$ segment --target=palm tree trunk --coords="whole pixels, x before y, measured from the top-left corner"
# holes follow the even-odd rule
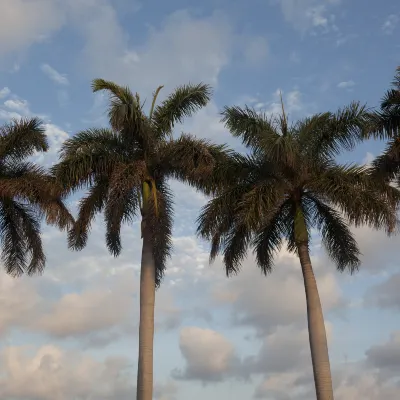
[[[333,394],[331,373],[324,319],[318,290],[309,254],[307,242],[302,242],[297,245],[304,281],[306,297],[309,338],[312,361],[317,400],[334,400]]]
[[[153,351],[154,329],[155,288],[155,264],[152,250],[151,233],[148,229],[143,228],[143,243],[141,265],[140,290],[140,313],[139,336],[139,351],[138,364],[137,387],[137,400],[153,400]]]

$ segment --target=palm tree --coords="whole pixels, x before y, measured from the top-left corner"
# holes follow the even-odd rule
[[[400,65],[396,71],[395,77],[392,83],[393,87],[387,91],[381,101],[380,110],[371,114],[371,120],[372,126],[366,136],[389,140],[386,148],[384,152],[374,160],[373,165],[379,176],[384,177],[390,180],[397,178],[399,185],[400,171]]]
[[[394,203],[399,197],[397,190],[382,182],[374,182],[368,168],[355,165],[340,165],[334,161],[341,148],[351,149],[361,138],[366,118],[364,108],[355,103],[337,112],[318,114],[289,126],[284,111],[280,118],[272,119],[248,107],[226,107],[223,112],[223,120],[233,136],[240,138],[251,153],[236,156],[236,165],[225,178],[225,185],[202,210],[198,220],[198,233],[201,237],[211,241],[210,262],[221,252],[227,275],[237,273],[249,248],[253,248],[258,266],[266,276],[272,270],[275,256],[286,240],[288,250],[298,255],[305,285],[310,346],[317,400],[333,400],[333,394],[330,367],[323,313],[310,257],[311,229],[316,228],[319,232],[328,254],[340,271],[348,270],[353,273],[358,267],[360,253],[355,239],[349,228],[349,223],[357,225],[366,224],[376,228],[388,228],[392,226],[395,218]]]
[[[154,93],[149,114],[145,114],[138,94],[133,94],[129,89],[101,79],[94,79],[92,86],[94,92],[105,90],[110,94],[109,120],[111,129],[89,129],[78,133],[63,144],[59,163],[53,170],[62,185],[72,192],[85,186],[89,193],[79,202],[79,217],[69,235],[69,246],[77,251],[86,245],[91,222],[96,214],[103,211],[106,224],[106,243],[109,250],[114,256],[118,256],[122,248],[120,236],[121,223],[130,223],[137,216],[141,216],[141,234],[143,241],[141,265],[140,292],[139,354],[138,361],[137,400],[152,400],[153,380],[153,349],[155,290],[161,281],[171,249],[171,232],[173,216],[172,197],[168,182],[169,178],[175,178],[209,192],[213,189],[207,177],[219,160],[226,160],[229,152],[222,146],[213,145],[184,134],[174,141],[172,134],[175,124],[207,104],[211,95],[210,86],[203,84],[180,86],[160,104],[156,105],[157,96],[162,86]]]
[[[55,225],[62,229],[72,225],[73,219],[65,207],[61,199],[61,189],[56,183],[53,177],[42,168],[25,160],[37,152],[44,152],[49,148],[42,122],[36,118],[28,119],[14,120],[0,127],[0,230],[1,258],[7,273],[13,276],[18,276],[25,273],[29,275],[42,272],[45,266],[45,256],[40,235],[40,222],[43,216],[46,218],[47,223]]]

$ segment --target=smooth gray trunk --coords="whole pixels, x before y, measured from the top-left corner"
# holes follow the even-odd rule
[[[307,314],[310,346],[312,361],[317,400],[334,400],[333,394],[331,373],[325,326],[321,304],[317,286],[309,254],[307,243],[302,243],[298,245],[298,252],[300,260],[304,282],[307,306]]]
[[[154,330],[155,287],[155,264],[152,249],[151,237],[148,231],[144,228],[143,237],[143,243],[141,265],[140,288],[140,310],[139,341],[138,371],[137,380],[137,400],[152,400],[153,396],[153,352]]]

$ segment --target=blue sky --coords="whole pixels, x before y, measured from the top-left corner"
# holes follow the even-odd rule
[[[162,97],[180,83],[204,81],[214,86],[213,101],[203,110],[176,130],[240,147],[219,122],[219,112],[224,105],[247,104],[271,113],[279,111],[278,94],[281,89],[291,120],[322,111],[334,110],[356,99],[375,107],[390,83],[400,59],[400,8],[396,0],[379,1],[303,0],[203,1],[134,2],[125,0],[0,0],[0,124],[14,117],[38,115],[44,119],[52,150],[36,161],[48,166],[57,160],[57,150],[67,137],[90,126],[105,126],[106,96],[91,93],[90,81],[97,77],[113,80],[147,97],[162,83]],[[312,376],[306,327],[304,291],[298,261],[284,250],[277,259],[275,272],[263,279],[249,256],[240,275],[229,280],[224,276],[220,260],[208,266],[207,244],[194,238],[194,219],[205,198],[176,182],[172,185],[176,192],[174,252],[165,281],[157,296],[155,355],[155,397],[159,400],[252,398],[304,400],[313,397]],[[0,397],[11,400],[128,399],[134,394],[137,349],[139,237],[137,224],[124,227],[123,254],[115,260],[105,251],[102,218],[95,222],[88,247],[78,254],[68,251],[65,235],[45,226],[43,231],[48,257],[47,270],[43,277],[15,280],[0,274]],[[400,339],[397,241],[362,227],[355,232],[364,256],[360,273],[352,276],[338,274],[323,252],[313,248],[313,259],[327,323],[336,400],[399,398]],[[371,141],[340,157],[345,162],[367,162],[381,151],[383,143]],[[69,199],[73,209],[77,197]]]

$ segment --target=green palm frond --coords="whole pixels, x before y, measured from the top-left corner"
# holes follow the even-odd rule
[[[109,187],[109,179],[105,177],[99,177],[93,185],[89,189],[87,195],[80,200],[78,205],[79,213],[76,221],[72,228],[68,233],[68,239],[69,247],[75,250],[80,250],[86,246],[87,241],[92,221],[97,213],[102,211],[107,200]]]
[[[262,113],[258,112],[254,109],[247,106],[243,108],[235,106],[231,107],[225,107],[222,113],[222,121],[232,134],[232,135],[241,139],[243,144],[251,148],[256,151],[266,152],[279,139],[280,135],[275,124],[273,119]]]
[[[153,247],[153,253],[156,269],[156,286],[159,287],[165,272],[167,261],[171,255],[172,247],[173,204],[172,194],[168,184],[162,180],[158,180],[156,184],[156,197],[152,196],[149,203],[149,211],[148,218],[146,218],[146,224],[148,224],[151,232],[151,236]],[[155,203],[155,197],[157,200],[157,207]]]
[[[329,158],[336,156],[343,150],[352,150],[356,145],[362,141],[369,126],[368,112],[365,107],[354,101],[348,106],[338,110],[336,113],[326,113],[318,114],[301,122],[298,128],[300,145],[302,149],[307,149],[308,154],[320,157]]]
[[[233,160],[236,154],[224,145],[216,145],[207,140],[202,139],[198,139],[190,135],[182,134],[178,139],[171,141],[165,142],[159,150],[158,161],[155,169],[162,170],[165,175],[179,180],[207,193],[210,194],[218,188],[228,173],[232,174],[232,170],[228,171],[229,168],[237,165]]]
[[[384,179],[391,180],[398,176],[400,171],[400,141],[397,139],[391,139],[387,144],[385,149],[383,153],[374,159],[372,163],[374,169],[377,174],[377,176]]]
[[[52,172],[62,186],[70,191],[78,190],[83,187],[87,187],[93,184],[95,177],[99,175],[106,175],[110,174],[114,166],[125,159],[127,154],[127,150],[123,142],[118,136],[108,129],[90,129],[79,133],[70,139],[65,141],[60,152],[60,162],[52,168]]]
[[[201,83],[197,84],[190,84],[180,86],[159,105],[155,107],[151,117],[155,125],[159,137],[170,136],[176,123],[183,123],[184,118],[192,116],[197,111],[207,105],[211,98],[212,92],[211,88],[209,85]]]
[[[114,256],[118,256],[122,248],[120,236],[120,232],[122,223],[131,222],[137,216],[139,209],[141,193],[141,185],[145,177],[145,167],[142,162],[131,163],[118,165],[114,170],[110,178],[109,185],[109,189],[107,201],[104,210],[104,216],[107,228],[106,239],[107,246],[109,250]]]
[[[337,207],[345,214],[349,221],[357,226],[365,224],[376,229],[381,229],[392,230],[395,219],[395,213],[400,200],[399,193],[397,189],[374,177],[371,169],[363,166],[348,165],[350,166],[339,166],[331,167],[308,185],[310,190],[330,202]]]
[[[290,228],[293,224],[292,205],[290,201],[286,200],[279,208],[272,212],[270,218],[263,222],[263,225],[255,232],[252,245],[255,251],[257,264],[265,275],[271,272],[274,264],[274,258],[281,248],[284,239],[290,237]]]
[[[335,262],[338,270],[343,271],[348,268],[352,272],[358,269],[360,262],[360,252],[356,241],[349,228],[348,224],[337,210],[329,206],[313,195],[306,195],[304,201],[309,204],[309,208],[312,209],[312,221],[321,234],[322,239],[322,243],[331,259]]]
[[[40,227],[38,214],[28,206],[15,201],[2,199],[0,202],[0,239],[2,246],[2,254],[1,258],[7,273],[13,276],[19,276],[25,273],[31,275],[35,273],[42,273],[45,263],[45,257],[42,246],[40,235]]]
[[[108,115],[111,127],[117,131],[124,131],[128,130],[130,132],[124,132],[129,136],[133,132],[137,135],[141,134],[146,118],[143,113],[143,107],[137,94],[134,96],[129,88],[120,86],[112,82],[101,79],[94,79],[92,82],[92,88],[93,92],[102,91],[107,91],[110,95],[110,105],[108,111]]]
[[[14,120],[10,123],[0,127],[0,161],[7,162],[20,161],[32,155],[36,152],[48,151],[48,143],[45,133],[45,129],[41,120],[37,118]]]

